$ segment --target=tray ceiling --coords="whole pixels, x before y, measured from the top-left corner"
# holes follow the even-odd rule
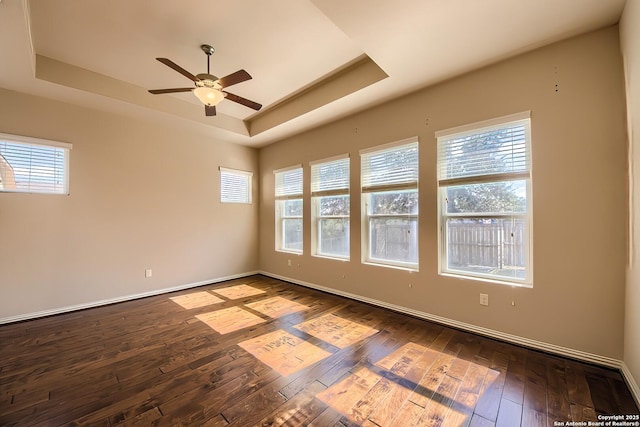
[[[0,87],[69,102],[93,108],[196,129],[217,138],[249,146],[260,146],[367,108],[418,89],[554,41],[617,23],[625,0],[461,0],[247,0],[226,3],[208,0],[112,0],[108,2],[93,0],[0,0],[0,49],[3,59]],[[146,89],[191,86],[189,80],[154,59],[165,56],[194,74],[206,72],[206,58],[199,46],[204,43],[213,45],[212,73],[221,77],[244,68],[254,79],[229,87],[229,91],[264,105],[259,113],[226,99],[219,104],[217,117],[205,117],[202,105],[193,94],[150,95]]]

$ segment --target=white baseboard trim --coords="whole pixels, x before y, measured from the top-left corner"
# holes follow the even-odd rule
[[[530,339],[466,323],[420,311],[354,294],[275,274],[261,270],[260,274],[314,289],[370,304],[419,318],[470,332],[491,338],[550,353],[620,370],[623,363],[621,360],[611,358],[578,350]]]
[[[58,308],[8,317],[0,318],[0,325],[22,321],[59,314],[101,306],[143,298],[193,288],[215,283],[241,278],[261,273],[257,271],[249,272],[191,283],[180,285],[174,287],[162,289],[136,294],[119,297]]]
[[[620,370],[635,400],[637,406],[640,408],[640,387],[633,376],[628,367],[624,361],[622,361]]]

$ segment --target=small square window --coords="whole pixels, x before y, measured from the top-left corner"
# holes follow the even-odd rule
[[[0,134],[0,192],[64,194],[69,194],[69,156],[71,144],[14,135]]]
[[[251,204],[252,172],[229,169],[220,167],[221,203],[232,203]]]

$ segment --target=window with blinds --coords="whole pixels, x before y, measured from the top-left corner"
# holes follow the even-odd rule
[[[417,137],[361,151],[361,176],[363,212],[363,262],[375,264],[386,265],[417,270],[418,266],[418,142]]]
[[[530,113],[526,112],[435,133],[438,143],[438,168],[440,239],[440,272],[514,284],[530,285],[532,281],[530,224],[531,160]]]
[[[221,203],[228,203],[251,204],[252,202],[251,196],[252,184],[252,172],[242,171],[220,167],[220,185]]]
[[[350,250],[349,236],[350,212],[349,179],[350,160],[348,155],[344,155],[311,163],[312,229],[312,255],[348,259]]]
[[[303,250],[303,168],[299,165],[292,167],[274,171],[275,179],[275,203],[276,233],[275,239],[276,245],[276,250],[301,254]]]
[[[72,147],[71,144],[7,134],[0,134],[0,191],[8,192],[63,194],[69,194],[69,152]]]

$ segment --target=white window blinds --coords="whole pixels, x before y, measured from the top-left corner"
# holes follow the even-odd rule
[[[301,166],[297,166],[295,167],[274,171],[275,177],[275,196],[277,199],[298,198],[302,197],[303,189],[303,170]]]
[[[417,189],[418,179],[418,142],[416,138],[412,138],[383,146],[361,151],[362,193],[400,189]]]
[[[220,167],[221,203],[238,203],[251,204],[251,188],[252,172],[229,169]]]
[[[69,150],[73,147],[69,144],[13,135],[0,134],[0,191],[14,192],[68,194],[68,180]]]
[[[337,195],[349,193],[349,162],[350,160],[348,156],[342,156],[339,158],[330,159],[311,163],[311,187],[312,197]]]
[[[474,124],[475,130],[454,129],[437,133],[438,145],[438,151],[439,179],[442,184],[463,183],[470,180],[478,181],[477,177],[483,176],[490,180],[495,178],[504,179],[516,179],[529,177],[530,163],[530,120],[527,112],[516,115],[493,120],[483,128],[482,123]]]

